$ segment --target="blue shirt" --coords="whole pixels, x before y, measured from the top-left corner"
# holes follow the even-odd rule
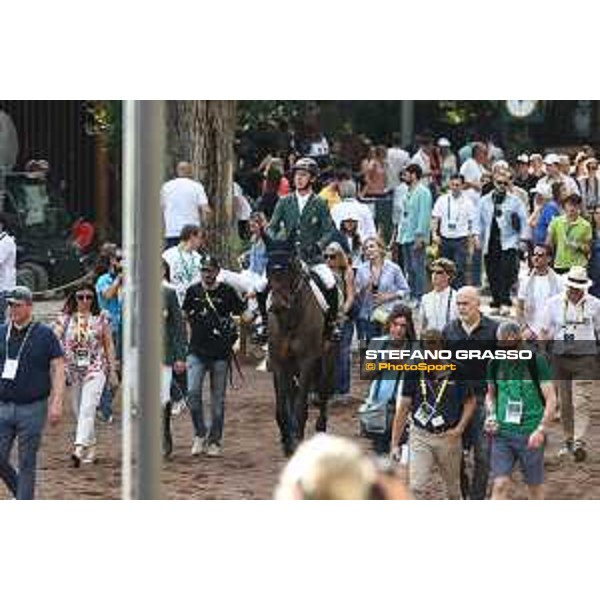
[[[447,376],[433,377],[422,372],[410,371],[405,375],[402,396],[411,398],[411,413],[414,417],[423,402],[427,402],[431,407],[435,407],[435,411],[426,426],[416,420],[414,425],[433,433],[439,433],[455,427],[460,421],[466,400],[474,394],[471,388],[465,381],[456,378],[456,370]],[[437,425],[431,424],[437,415],[443,418],[443,424]],[[441,395],[443,383],[447,379],[448,383]],[[423,396],[423,383],[425,392]],[[435,402],[439,396],[439,402]]]
[[[96,290],[100,309],[109,312],[111,323],[111,327],[114,334],[120,330],[122,310],[122,303],[119,294],[109,300],[103,297],[103,292],[113,285],[117,275],[109,272],[99,277],[96,283]]]
[[[386,259],[383,264],[378,284],[378,292],[396,292],[398,297],[380,305],[387,309],[391,309],[398,301],[398,299],[408,293],[410,289],[402,271],[398,265]],[[369,319],[374,308],[372,299],[373,299],[369,284],[370,274],[370,264],[366,262],[359,266],[356,272],[355,286],[357,293],[357,300],[359,304],[359,318],[364,319]]]
[[[268,258],[265,244],[261,240],[253,243],[249,251],[249,269],[250,271],[259,275],[264,275],[267,267]]]
[[[554,217],[560,215],[560,209],[555,200],[550,200],[543,206],[536,224],[533,237],[535,244],[545,244],[548,227]]]
[[[17,404],[26,404],[47,399],[51,391],[50,362],[54,359],[63,356],[63,352],[60,342],[52,330],[44,324],[34,322],[24,329],[20,331],[12,327],[10,338],[7,342],[8,324],[0,326],[0,373],[3,372],[8,346],[8,358],[13,359],[19,357],[18,368],[14,380],[0,379],[0,402],[13,402]]]

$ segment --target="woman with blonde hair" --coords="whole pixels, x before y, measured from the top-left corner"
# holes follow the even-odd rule
[[[377,237],[368,237],[363,244],[363,249],[366,261],[356,270],[355,288],[358,304],[358,331],[359,339],[368,341],[373,337],[381,335],[382,329],[394,304],[408,294],[410,289],[403,273],[400,267],[385,257],[385,248],[381,240]]]
[[[337,348],[335,382],[335,394],[342,400],[347,400],[350,389],[351,365],[351,344],[354,331],[353,318],[354,296],[354,275],[352,266],[341,245],[336,242],[332,242],[327,247],[324,254],[326,262],[336,279],[339,301],[338,321],[341,331],[341,336]]]

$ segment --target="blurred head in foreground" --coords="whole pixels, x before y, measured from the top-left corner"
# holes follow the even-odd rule
[[[301,444],[282,472],[274,497],[279,500],[356,500],[383,499],[389,497],[381,485],[381,476],[376,466],[362,451],[358,445],[351,441],[340,437],[326,434],[318,434],[311,439]]]

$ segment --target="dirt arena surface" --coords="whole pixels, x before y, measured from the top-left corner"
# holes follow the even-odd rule
[[[270,499],[285,460],[281,451],[275,418],[274,397],[270,373],[256,372],[254,362],[242,366],[245,378],[238,390],[229,389],[226,403],[223,454],[221,458],[192,457],[190,453],[193,436],[189,413],[185,411],[173,421],[175,449],[172,459],[162,464],[163,497],[170,499]],[[118,499],[120,495],[120,471],[121,423],[118,405],[115,421],[110,425],[98,421],[98,463],[73,469],[69,461],[70,445],[75,426],[67,399],[63,422],[55,428],[47,427],[39,457],[37,497],[41,499]],[[600,409],[597,402],[592,412],[592,423],[589,434],[589,457],[585,463],[576,464],[569,460],[560,461],[555,456],[560,443],[560,424],[553,425],[547,450],[546,496],[551,499],[600,499]],[[369,442],[358,437],[357,409],[366,390],[366,383],[358,381],[355,373],[353,388],[354,399],[346,405],[335,404],[330,409],[329,432],[355,438],[368,450]],[[443,486],[436,475],[428,493],[431,498],[443,498]],[[513,497],[526,498],[525,487],[517,482]],[[316,412],[312,409],[306,435],[313,434]],[[0,498],[7,498],[6,490],[0,484]],[[50,313],[55,306],[49,306],[46,312]]]

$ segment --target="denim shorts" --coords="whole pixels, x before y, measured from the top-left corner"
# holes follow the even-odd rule
[[[491,471],[493,477],[510,477],[518,461],[526,485],[541,485],[544,480],[544,444],[536,449],[530,449],[527,445],[530,435],[502,432],[493,437],[491,452]]]

